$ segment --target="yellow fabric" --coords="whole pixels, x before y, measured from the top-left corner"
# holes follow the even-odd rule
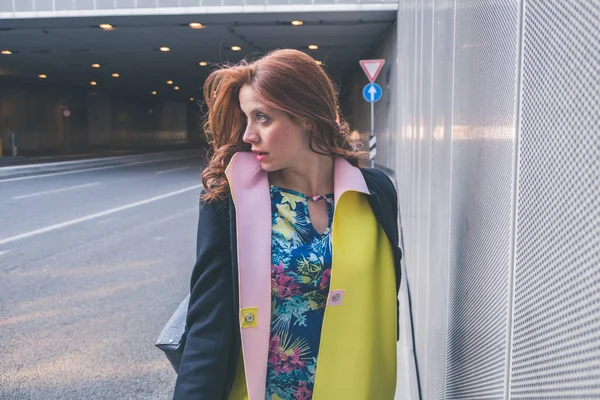
[[[365,195],[357,192],[345,192],[336,205],[333,226],[333,261],[330,290],[345,290],[341,306],[326,307],[321,337],[313,400],[343,399],[348,400],[392,400],[395,394],[396,378],[396,303],[395,275],[393,253],[388,239],[372,211]]]
[[[341,196],[334,212],[333,231],[333,260],[330,290],[344,290],[344,296],[340,305],[326,307],[322,331],[313,396],[313,400],[392,400],[395,393],[396,377],[396,298],[394,261],[392,248],[386,235],[376,219],[364,194],[350,191]],[[248,400],[242,355],[240,355],[233,387],[227,400]]]
[[[248,397],[246,382],[244,370],[244,366],[242,353],[241,350],[239,355],[235,374],[234,382],[231,390],[228,397],[228,400],[249,400]]]

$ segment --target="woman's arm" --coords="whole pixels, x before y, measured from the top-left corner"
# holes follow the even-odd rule
[[[174,393],[173,400],[214,400],[222,398],[229,365],[233,327],[233,304],[231,267],[230,234],[227,202],[219,202],[205,203],[201,200],[200,207],[197,240],[197,258],[191,278],[190,299],[186,325],[188,332]]]

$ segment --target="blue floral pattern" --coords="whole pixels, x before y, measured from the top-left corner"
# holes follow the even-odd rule
[[[331,225],[333,218],[333,194],[324,195],[328,205],[328,226],[322,234],[316,232],[309,217],[307,197],[301,193],[271,185],[272,215],[272,313],[269,355],[267,367],[266,400],[305,400],[312,399],[321,331],[328,293],[332,258]]]

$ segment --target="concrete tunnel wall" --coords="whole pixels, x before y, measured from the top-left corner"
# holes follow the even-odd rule
[[[188,143],[193,145],[202,142],[198,120],[197,104],[192,102],[176,102],[154,97],[136,97],[102,91],[92,91],[54,86],[47,86],[26,82],[10,82],[5,80],[0,82],[0,136],[4,155],[10,154],[11,148],[11,132],[15,132],[19,154],[40,154],[84,152],[99,148],[137,147]],[[70,117],[63,117],[63,111],[69,109]]]

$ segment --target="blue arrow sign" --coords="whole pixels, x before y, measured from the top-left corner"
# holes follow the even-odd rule
[[[378,84],[374,83],[369,83],[364,87],[363,92],[363,96],[366,101],[372,103],[376,102],[380,100],[382,96],[382,89]]]

